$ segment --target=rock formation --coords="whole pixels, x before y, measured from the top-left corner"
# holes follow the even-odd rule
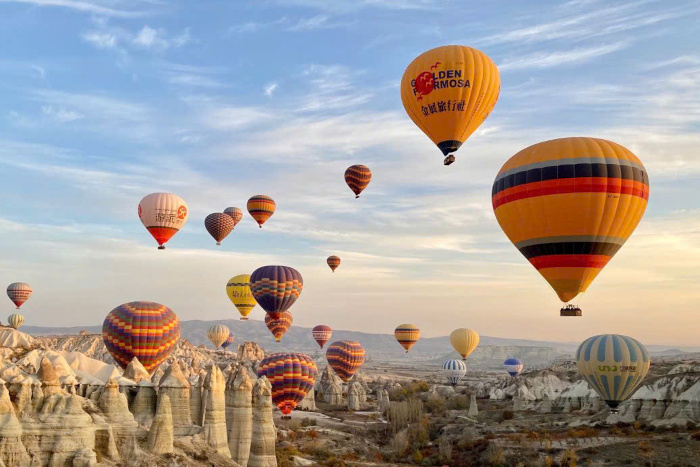
[[[471,417],[477,416],[479,412],[478,410],[478,406],[475,394],[471,394],[469,407],[468,414]]]
[[[300,402],[297,406],[297,410],[312,411],[316,411],[315,396],[315,392],[313,389],[308,391],[304,398]]]
[[[130,379],[136,383],[138,383],[143,380],[151,381],[151,376],[148,372],[139,361],[135,356],[127,366],[123,373],[124,378]]]
[[[178,363],[173,363],[164,373],[159,382],[159,395],[168,395],[170,402],[172,413],[174,433],[176,437],[195,433],[199,431],[192,423],[190,409],[190,386]]]
[[[29,457],[21,439],[22,433],[22,427],[15,414],[14,408],[10,400],[9,393],[3,382],[0,386],[0,465],[4,465],[7,467],[19,467],[29,464]]]
[[[157,396],[154,385],[147,378],[139,382],[137,393],[131,405],[131,411],[137,423],[145,427],[149,427],[155,415],[156,409]]]
[[[355,411],[360,410],[361,405],[360,402],[360,396],[361,386],[357,383],[351,382],[348,387],[348,410]]]
[[[226,388],[226,416],[228,444],[232,460],[241,465],[247,465],[250,453],[253,425],[253,409],[252,400],[253,382],[246,367],[239,367],[239,369],[229,377]]]
[[[275,451],[276,430],[272,418],[272,409],[271,386],[267,378],[263,376],[257,380],[253,388],[253,434],[248,465],[248,467],[277,467]]]
[[[214,364],[212,364],[207,375],[204,385],[206,391],[205,408],[205,413],[203,425],[203,429],[204,437],[208,444],[218,453],[226,457],[231,457],[228,445],[227,436],[225,405],[225,383],[223,375],[220,369]]]
[[[168,395],[163,395],[159,398],[158,407],[155,416],[151,425],[147,440],[147,449],[154,454],[165,454],[173,452],[173,444],[174,438],[172,412]]]
[[[330,385],[327,386],[325,391],[323,394],[323,400],[327,403],[333,405],[343,405],[343,398],[342,387],[337,381],[332,381]]]

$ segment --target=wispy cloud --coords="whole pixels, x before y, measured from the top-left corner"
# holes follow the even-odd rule
[[[252,33],[256,32],[272,27],[284,24],[288,21],[286,17],[282,17],[275,20],[270,21],[266,22],[260,22],[250,21],[232,26],[228,28],[227,34],[239,34]]]
[[[107,2],[92,0],[0,0],[0,3],[20,3],[43,7],[57,7],[69,9],[79,12],[99,15],[126,18],[144,16],[150,13],[148,11],[128,10],[116,9],[104,4],[109,3],[113,4],[115,2]],[[123,3],[135,3],[133,2],[120,2]]]
[[[278,87],[278,83],[274,82],[269,82],[271,83],[266,84],[264,88],[264,95],[269,98],[272,98],[273,94],[274,94]]]
[[[82,34],[82,39],[99,49],[119,51],[122,55],[127,55],[129,49],[135,49],[162,53],[170,49],[182,47],[194,41],[188,27],[178,34],[172,36],[164,29],[155,29],[146,24],[136,32],[129,31],[123,28],[110,26],[106,21],[97,22],[98,29],[89,31]]]
[[[313,64],[308,66],[304,72],[305,79],[314,91],[305,97],[297,109],[302,112],[317,111],[326,111],[356,107],[368,102],[373,97],[373,92],[365,88],[358,88],[352,80],[363,75],[364,71],[353,70],[347,67],[339,65],[327,65]]]
[[[60,123],[65,123],[80,119],[85,116],[73,110],[68,110],[61,108],[55,108],[50,105],[43,105],[42,110],[43,114],[50,117],[54,119]]]
[[[629,42],[621,41],[616,43],[591,47],[580,48],[564,51],[537,52],[517,57],[504,59],[498,66],[500,71],[517,70],[537,68],[547,68],[565,66],[586,62],[600,56],[607,55],[624,49],[629,47]]]
[[[87,32],[82,35],[82,39],[99,49],[111,49],[117,46],[117,37],[113,34],[96,32],[92,32]]]

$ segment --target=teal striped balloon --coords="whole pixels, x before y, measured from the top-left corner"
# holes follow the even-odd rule
[[[616,407],[631,396],[645,377],[650,367],[649,355],[645,347],[636,339],[626,336],[614,334],[605,334],[588,338],[579,347],[576,354],[576,359],[578,371],[589,384],[610,407],[612,412],[617,412]]]

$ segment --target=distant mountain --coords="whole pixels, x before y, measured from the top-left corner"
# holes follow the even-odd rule
[[[312,338],[310,328],[294,326],[285,334],[280,343],[276,342],[263,322],[255,320],[244,321],[236,320],[201,321],[200,320],[181,321],[182,336],[195,345],[212,345],[206,337],[208,328],[215,324],[223,324],[229,327],[235,338],[235,342],[254,341],[269,352],[289,350],[319,355],[323,352]],[[470,363],[480,366],[499,366],[506,357],[522,358],[530,366],[548,364],[557,359],[565,359],[572,356],[579,344],[481,336],[480,345],[470,358]],[[433,362],[437,363],[449,358],[456,358],[457,354],[453,350],[447,336],[432,338],[421,338],[407,356],[392,334],[377,334],[339,330],[334,330],[331,342],[338,340],[353,340],[363,343],[369,359]],[[35,335],[54,335],[77,334],[81,329],[91,333],[101,333],[101,325],[84,327],[49,327],[23,326],[22,331]],[[650,353],[663,352],[671,349],[675,352],[683,352],[670,346],[649,346]]]

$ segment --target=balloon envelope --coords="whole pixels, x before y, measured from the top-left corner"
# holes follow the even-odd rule
[[[492,205],[499,224],[510,240],[552,287],[563,302],[568,302],[585,290],[630,236],[640,221],[646,208],[649,194],[649,180],[645,169],[640,160],[627,149],[613,142],[595,138],[574,137],[551,140],[536,144],[517,153],[505,163],[496,177],[492,191]]]
[[[316,325],[312,330],[312,336],[316,341],[321,349],[329,341],[332,336],[332,330],[329,326],[323,325]]]
[[[326,353],[326,357],[329,364],[335,372],[344,382],[348,382],[364,363],[365,355],[365,351],[363,347],[359,342],[351,341],[336,341],[329,346]]]
[[[223,213],[212,213],[207,216],[204,221],[206,230],[216,241],[218,246],[226,236],[228,236],[233,229],[235,225],[231,216]]]
[[[650,366],[649,356],[646,348],[640,342],[633,338],[615,334],[606,334],[591,337],[585,340],[579,347],[576,353],[576,361],[578,370],[581,375],[608,405],[611,409],[615,410],[619,404],[631,396],[647,374]]]
[[[228,327],[222,324],[217,324],[210,327],[207,333],[207,337],[213,345],[215,349],[221,346],[227,339],[231,333]]]
[[[276,342],[280,342],[280,341],[283,336],[291,326],[293,321],[292,314],[288,312],[282,312],[278,318],[273,318],[269,313],[265,315],[265,323],[268,328],[275,338]]]
[[[260,267],[251,274],[250,285],[250,289],[257,303],[268,313],[274,318],[278,318],[282,312],[286,311],[292,306],[299,296],[303,288],[303,279],[300,273],[291,267],[275,265]]]
[[[248,316],[257,304],[250,288],[250,274],[241,274],[231,278],[227,283],[226,288],[227,295],[239,312],[241,316],[240,320],[248,320]]]
[[[9,324],[12,328],[17,329],[22,326],[23,322],[24,324],[25,319],[23,315],[15,313],[8,316],[8,322]]]
[[[463,360],[454,359],[450,359],[443,363],[442,368],[443,373],[447,376],[449,383],[456,386],[467,373],[467,366]]]
[[[436,48],[423,53],[411,62],[405,70],[401,83],[401,97],[405,110],[413,121],[439,148],[445,156],[457,150],[464,142],[483,122],[495,106],[500,90],[500,79],[498,70],[492,60],[483,52],[469,47],[457,45],[450,45]]]
[[[412,324],[400,324],[395,330],[394,334],[396,339],[399,343],[406,351],[406,354],[413,347],[420,337],[420,330],[416,325]]]
[[[462,357],[464,360],[478,346],[479,340],[479,334],[472,330],[465,328],[460,328],[453,331],[450,336],[450,341],[453,347]]]
[[[327,258],[327,263],[330,268],[334,272],[336,268],[340,265],[341,261],[339,257],[334,255],[332,255]]]
[[[257,195],[250,198],[247,203],[247,208],[250,214],[256,221],[260,227],[270,218],[275,211],[276,207],[276,203],[271,197],[264,195]]]
[[[233,219],[234,223],[234,227],[239,223],[243,216],[243,213],[241,209],[237,207],[229,207],[224,210],[224,214],[228,215]]]
[[[269,356],[262,360],[257,371],[257,377],[266,376],[272,387],[272,400],[284,415],[288,415],[314,386],[317,374],[317,368],[315,362],[307,355],[299,353],[278,353]]]
[[[141,200],[138,206],[138,214],[142,223],[158,243],[160,249],[165,249],[164,244],[176,233],[184,226],[187,221],[189,212],[188,207],[185,201],[177,195],[170,193],[154,193],[146,196]]]
[[[108,350],[120,367],[125,368],[135,356],[150,374],[167,358],[179,340],[180,334],[180,325],[177,315],[166,306],[152,302],[141,301],[126,303],[115,308],[107,316],[104,321],[102,331],[104,342]]]
[[[355,194],[358,199],[360,194],[366,187],[367,187],[371,180],[372,174],[369,168],[363,165],[354,165],[346,169],[344,176],[346,183]]]
[[[521,373],[524,367],[523,363],[521,360],[513,358],[509,358],[504,361],[504,367],[510,376],[515,376]]]
[[[7,294],[11,301],[15,304],[17,309],[20,309],[23,303],[27,301],[31,295],[33,291],[30,285],[26,283],[20,282],[16,282],[11,284],[7,287]]]

